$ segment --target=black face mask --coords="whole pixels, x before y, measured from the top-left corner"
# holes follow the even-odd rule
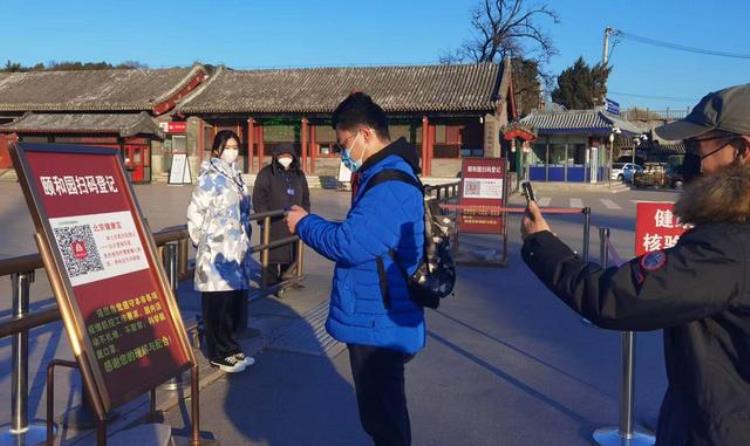
[[[684,156],[682,164],[682,175],[684,180],[686,184],[691,182],[698,178],[702,175],[701,168],[701,158],[699,155],[688,152]]]

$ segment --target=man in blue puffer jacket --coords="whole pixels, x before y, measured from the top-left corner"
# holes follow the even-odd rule
[[[404,364],[425,345],[425,329],[423,309],[410,299],[404,275],[415,272],[423,252],[424,222],[423,196],[413,185],[398,181],[384,181],[367,190],[367,182],[384,170],[400,170],[414,177],[420,169],[416,149],[401,138],[394,142],[390,141],[387,118],[383,110],[364,93],[353,93],[338,106],[333,115],[333,124],[338,142],[342,149],[342,161],[360,176],[359,187],[348,215],[342,223],[333,223],[294,206],[286,219],[290,230],[297,233],[304,242],[322,255],[336,263],[332,287],[330,309],[326,327],[331,336],[348,345],[361,422],[366,432],[373,437],[376,445],[408,445],[412,441],[405,394]]]

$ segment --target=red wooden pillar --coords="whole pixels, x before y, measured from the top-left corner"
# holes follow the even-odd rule
[[[427,177],[428,173],[428,157],[429,135],[429,118],[425,115],[422,119],[422,146],[421,150],[422,170],[422,175]]]
[[[315,162],[318,151],[318,146],[316,143],[316,129],[315,125],[310,125],[310,149],[311,147],[310,160],[311,165],[310,168],[310,173],[313,174],[315,173]]]
[[[429,127],[429,143],[427,153],[427,161],[428,159],[425,176],[431,176],[432,161],[434,157],[434,148],[436,140],[436,125],[432,124]]]
[[[307,159],[308,131],[308,120],[303,117],[301,121],[301,160],[302,170],[306,173],[308,173]]]
[[[247,119],[247,135],[248,169],[249,173],[254,172],[254,160],[255,152],[254,148],[255,134],[254,120],[251,117]]]

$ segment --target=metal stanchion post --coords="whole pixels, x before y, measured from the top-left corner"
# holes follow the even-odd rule
[[[36,424],[29,424],[28,415],[28,330],[14,335],[12,339],[12,365],[11,402],[12,406],[11,415],[12,420],[10,426],[4,426],[0,432],[0,445],[12,445],[19,446],[36,444],[45,440],[46,436],[46,425]],[[34,279],[34,271],[21,273],[12,274],[11,278],[13,290],[13,317],[22,317],[29,313],[30,284]]]
[[[635,382],[634,378],[635,346],[635,332],[622,332],[622,366],[619,427],[606,427],[598,429],[593,433],[594,441],[601,446],[651,446],[655,444],[655,437],[647,433],[634,429],[634,394]],[[606,267],[608,260],[608,242],[610,234],[609,228],[600,228],[600,250],[602,266]]]
[[[584,217],[583,240],[582,257],[585,262],[589,262],[590,244],[590,239],[591,217],[591,208],[586,206],[583,210]]]
[[[591,208],[586,206],[583,210],[584,217],[583,240],[582,257],[585,262],[589,262],[590,250],[590,238],[591,216]],[[588,325],[593,325],[591,321],[590,321],[582,316],[581,321]]]
[[[263,230],[261,241],[261,244],[265,246],[261,253],[261,259],[262,273],[261,284],[264,289],[267,287],[268,283],[269,254],[269,250],[267,246],[270,241],[270,233],[271,217],[264,217]]]
[[[187,238],[182,238],[178,243],[178,277],[183,277],[187,274],[188,266],[188,260],[189,244]]]
[[[297,243],[297,261],[296,274],[297,278],[301,278],[303,276],[304,266],[304,242],[300,239]]]
[[[169,284],[175,294],[175,298],[177,301],[178,276],[178,245],[175,243],[168,243],[164,245],[163,254],[163,260],[166,271]],[[166,382],[160,387],[166,390],[176,391],[183,389],[184,383],[182,373]]]
[[[177,245],[174,243],[167,243],[164,247],[164,257],[163,259],[169,282],[171,289],[176,293],[178,286],[178,270]],[[177,295],[175,293],[175,299],[177,299]]]

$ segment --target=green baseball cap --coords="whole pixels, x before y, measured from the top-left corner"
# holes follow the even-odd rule
[[[692,138],[714,130],[743,135],[750,135],[750,84],[743,84],[710,93],[702,98],[701,100],[685,118],[656,128],[655,131],[659,137],[668,140],[682,140]]]

